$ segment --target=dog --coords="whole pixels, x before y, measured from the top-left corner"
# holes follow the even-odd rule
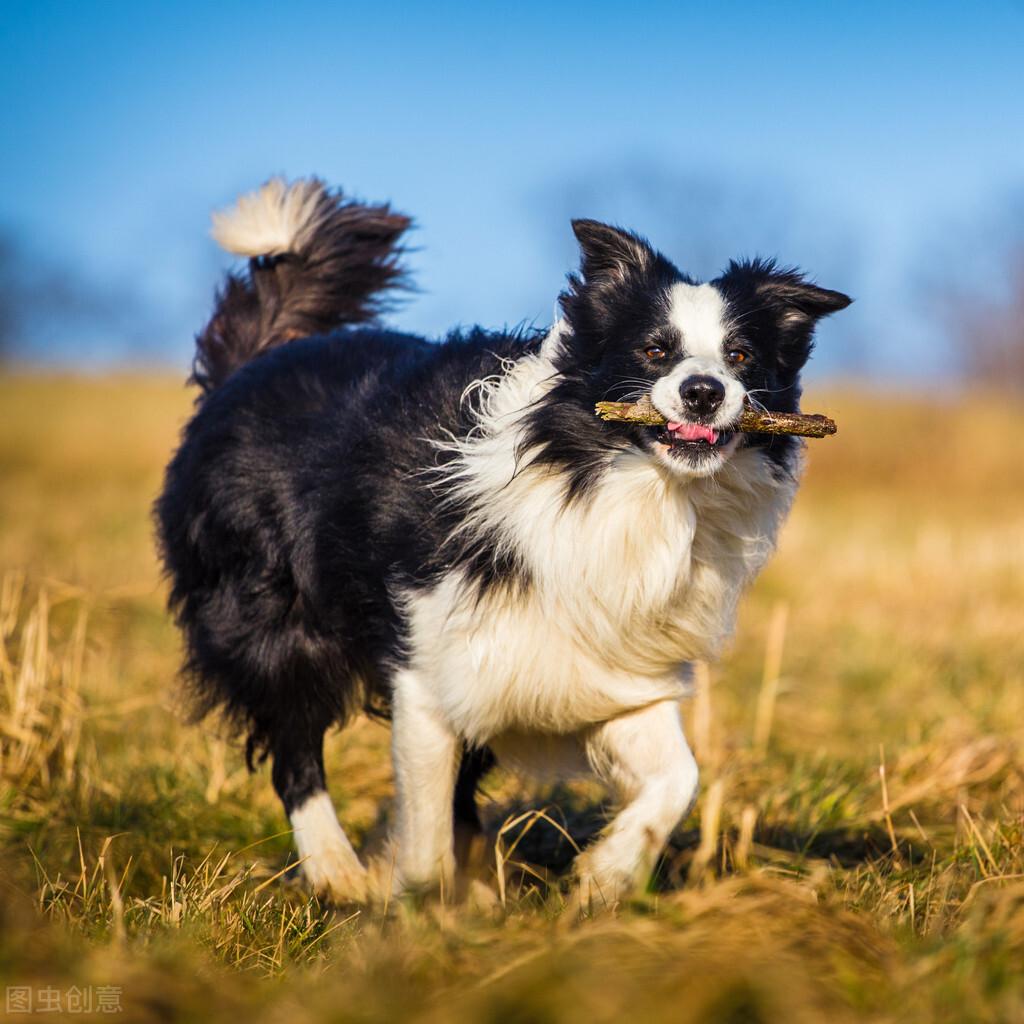
[[[214,236],[229,252],[249,258],[245,271],[228,274],[196,349],[193,376],[201,391],[155,508],[159,544],[186,650],[185,673],[199,715],[218,710],[246,740],[248,763],[268,757],[307,880],[316,892],[338,903],[368,899],[368,873],[339,823],[327,792],[322,752],[325,731],[367,708],[390,717],[395,788],[389,894],[452,884],[456,828],[479,829],[476,785],[494,760],[547,779],[590,773],[611,788],[621,808],[598,839],[577,858],[574,874],[586,898],[612,904],[648,879],[673,828],[689,813],[698,791],[698,770],[682,729],[680,703],[693,661],[713,659],[733,630],[738,598],[771,553],[797,487],[803,446],[795,438],[737,433],[744,404],[795,412],[816,323],[852,301],[768,260],[734,261],[711,282],[697,283],[636,234],[589,219],[572,221],[582,261],[561,295],[555,323],[546,331],[455,332],[439,343],[379,326],[394,291],[407,286],[401,241],[411,221],[386,205],[361,205],[316,179],[274,180],[214,218]],[[595,402],[646,396],[668,421],[662,428],[596,418]]]

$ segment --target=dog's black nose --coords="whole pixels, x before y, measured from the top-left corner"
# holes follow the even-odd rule
[[[687,415],[695,419],[710,418],[719,408],[725,397],[725,385],[714,377],[703,375],[688,377],[681,385],[680,392]]]

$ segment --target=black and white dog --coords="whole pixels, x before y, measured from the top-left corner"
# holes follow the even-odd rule
[[[745,402],[794,411],[816,321],[851,301],[767,261],[734,262],[712,283],[696,283],[636,235],[587,219],[573,222],[583,261],[560,298],[560,319],[546,332],[530,335],[471,331],[438,343],[372,326],[388,288],[402,283],[399,240],[410,222],[387,207],[351,203],[316,180],[272,181],[215,219],[215,237],[229,251],[251,258],[245,274],[229,276],[198,344],[194,376],[203,391],[156,506],[160,541],[199,710],[221,710],[248,739],[248,755],[267,755],[312,887],[340,901],[367,897],[367,873],[339,824],[325,788],[322,743],[326,730],[367,706],[390,714],[396,791],[392,878],[395,891],[446,882],[454,869],[453,826],[476,824],[475,785],[493,759],[550,777],[592,772],[616,793],[622,809],[575,867],[587,894],[609,903],[646,879],[670,832],[693,805],[698,771],[681,727],[679,705],[691,660],[713,658],[732,630],[739,593],[767,560],[794,495],[801,459],[800,442],[735,432]],[[605,422],[593,413],[596,401],[647,395],[669,421],[664,429]]]

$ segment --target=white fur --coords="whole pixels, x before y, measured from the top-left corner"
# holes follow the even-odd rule
[[[722,295],[710,284],[695,285],[679,282],[670,289],[669,321],[681,334],[685,356],[670,372],[658,380],[650,392],[653,404],[670,420],[683,421],[687,418],[682,404],[680,389],[684,380],[695,375],[708,375],[718,380],[725,386],[725,398],[712,424],[717,427],[727,427],[735,423],[743,409],[745,390],[733,374],[725,358],[724,346],[728,324],[726,307]]]
[[[534,584],[525,595],[493,589],[479,597],[458,571],[450,573],[429,591],[406,595],[415,669],[433,683],[447,718],[460,734],[481,743],[508,729],[568,732],[683,692],[687,661],[714,657],[731,631],[740,589],[758,570],[774,546],[776,530],[792,496],[793,484],[777,480],[756,452],[742,451],[711,481],[684,482],[639,451],[618,454],[595,495],[585,506],[562,508],[563,480],[555,473],[528,467],[515,472],[515,430],[505,429],[506,452],[486,433],[467,444],[461,487],[487,482],[490,496],[469,512],[467,530],[497,528],[509,550],[523,560]]]
[[[426,686],[415,671],[402,670],[395,675],[392,709],[392,746],[396,794],[395,817],[392,836],[395,867],[392,887],[398,892],[440,879],[450,885],[454,875],[452,795],[458,758],[458,744],[456,735],[439,708],[436,694]]]
[[[442,706],[458,733],[482,742],[507,728],[527,727],[562,733],[680,693],[684,666],[689,660],[714,657],[730,631],[738,593],[766,559],[794,489],[792,480],[779,481],[757,451],[741,450],[711,481],[681,480],[643,452],[630,448],[614,454],[595,494],[582,503],[564,508],[564,475],[535,465],[519,452],[525,409],[553,385],[554,370],[542,352],[511,363],[504,377],[479,384],[479,423],[470,439],[448,445],[458,456],[444,467],[446,485],[462,507],[461,534],[495,533],[502,551],[522,562],[533,580],[527,595],[492,590],[480,598],[457,571],[447,575],[430,591],[407,595],[406,605],[413,637],[414,665],[427,680],[437,680]]]
[[[569,329],[564,319],[557,316],[557,311],[552,325],[542,343],[540,354],[542,361],[548,364],[552,364],[556,357],[561,353],[562,339]]]
[[[273,178],[256,191],[240,197],[232,208],[214,213],[212,217],[212,237],[227,251],[248,257],[300,253],[317,231],[323,219],[332,209],[332,203],[322,183],[314,179],[300,179],[289,185],[283,178]]]
[[[431,820],[450,822],[441,794],[450,797],[450,736],[491,744],[499,754],[528,769],[555,773],[589,767],[622,787],[628,805],[603,842],[588,855],[580,870],[597,885],[617,891],[638,874],[693,798],[695,773],[674,705],[685,689],[689,661],[714,657],[733,628],[739,592],[767,559],[796,487],[793,478],[779,478],[756,450],[740,449],[711,480],[682,477],[636,449],[615,452],[595,494],[567,509],[563,503],[565,479],[558,471],[535,465],[519,451],[525,410],[554,383],[554,334],[538,353],[507,364],[502,375],[479,382],[466,396],[478,404],[477,425],[468,438],[445,445],[455,457],[442,468],[445,499],[459,504],[463,524],[455,538],[471,539],[478,530],[497,535],[503,552],[520,560],[532,579],[526,591],[490,589],[481,596],[459,570],[450,572],[431,588],[398,595],[408,619],[410,666],[396,681],[395,756],[399,779],[399,848],[420,840],[424,851],[404,870],[420,878],[424,870],[444,871],[450,839],[437,839]],[[404,805],[423,798],[425,812]]]
[[[337,900],[360,900],[366,896],[366,872],[338,821],[330,796],[323,790],[312,795],[289,815],[298,854],[301,859],[304,873],[314,891]]]

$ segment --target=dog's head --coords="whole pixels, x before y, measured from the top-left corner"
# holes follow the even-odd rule
[[[775,411],[797,411],[800,393],[799,375],[812,349],[814,327],[820,318],[845,307],[852,301],[846,295],[812,285],[799,273],[762,260],[732,262],[719,278],[699,285],[638,236],[592,220],[576,220],[572,224],[583,254],[580,273],[569,278],[569,288],[560,298],[566,325],[559,338],[559,370],[572,385],[577,398],[591,410],[598,400],[633,401],[646,394],[668,422],[659,428],[603,423],[616,440],[627,438],[681,476],[711,476],[742,446],[773,446],[772,454],[782,458],[788,450],[784,440],[741,435],[735,429],[745,403]]]

